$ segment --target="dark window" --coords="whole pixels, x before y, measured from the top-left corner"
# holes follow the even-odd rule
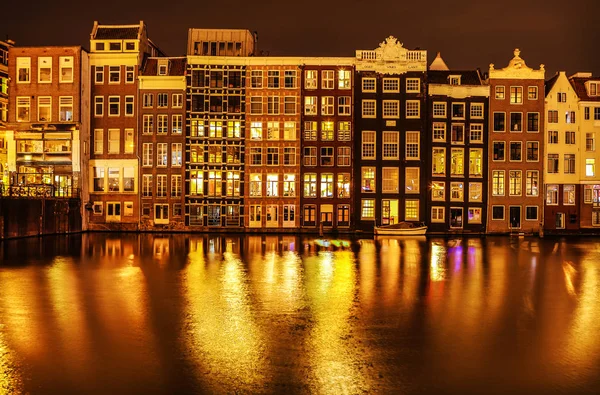
[[[494,131],[504,131],[505,129],[505,113],[494,113]]]

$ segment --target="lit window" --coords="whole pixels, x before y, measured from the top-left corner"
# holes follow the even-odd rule
[[[408,221],[418,221],[419,219],[419,200],[406,200],[405,203],[405,220]]]
[[[586,159],[586,176],[591,177],[593,177],[595,174],[595,159]]]
[[[522,172],[519,170],[513,170],[509,171],[509,195],[514,196],[520,196],[522,193]]]

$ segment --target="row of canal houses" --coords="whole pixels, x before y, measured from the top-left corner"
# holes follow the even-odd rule
[[[427,224],[431,233],[483,233],[592,231],[600,226],[600,176],[595,165],[599,156],[595,142],[600,130],[600,80],[585,72],[569,77],[562,71],[546,82],[544,66],[528,68],[517,49],[506,67],[490,66],[489,71],[449,69],[439,54],[429,66],[425,50],[410,50],[392,36],[373,50],[357,50],[354,57],[269,57],[258,51],[256,35],[246,30],[189,29],[186,57],[167,57],[148,37],[146,25],[102,25],[94,23],[89,50],[78,47],[18,47],[12,41],[0,44],[3,65],[0,135],[0,156],[3,196],[79,199],[84,226],[93,230],[186,230],[370,232],[375,225],[389,225],[404,221]]]

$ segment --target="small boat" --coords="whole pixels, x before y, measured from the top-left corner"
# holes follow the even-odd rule
[[[425,235],[427,230],[427,226],[423,225],[416,225],[412,223],[405,222],[401,222],[393,225],[381,226],[379,227],[375,226],[374,231],[375,235],[398,236],[418,236]]]

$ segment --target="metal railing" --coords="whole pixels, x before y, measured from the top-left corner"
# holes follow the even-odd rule
[[[48,184],[36,184],[14,185],[4,185],[0,184],[0,196],[14,198],[80,198],[80,190],[72,187],[59,187]]]

